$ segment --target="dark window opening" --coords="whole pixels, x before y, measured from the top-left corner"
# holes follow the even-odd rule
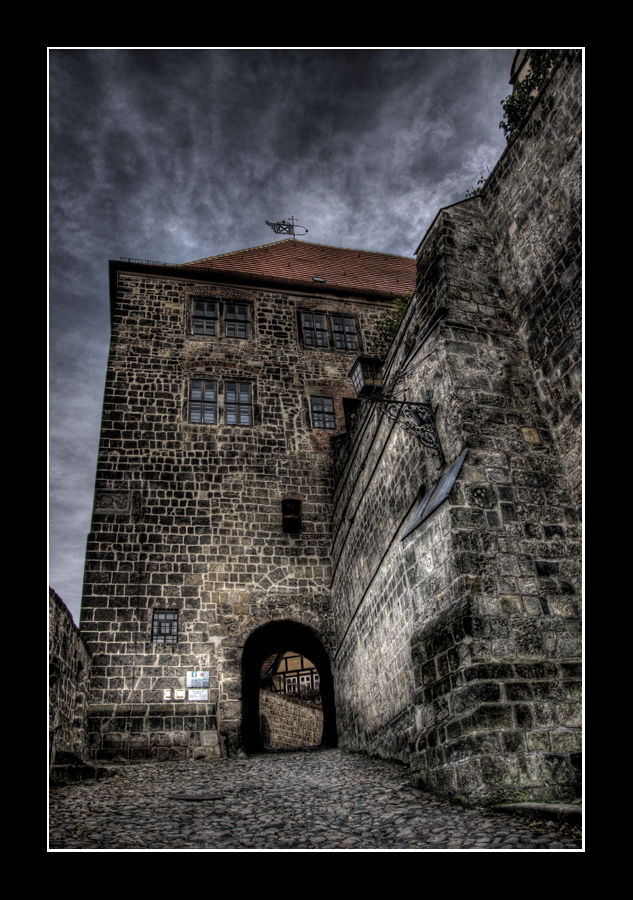
[[[358,410],[361,405],[361,401],[354,398],[343,398],[343,408],[345,420],[345,428],[349,431],[356,417]]]
[[[282,500],[282,511],[283,533],[296,534],[301,533],[302,528],[301,517],[301,500]]]

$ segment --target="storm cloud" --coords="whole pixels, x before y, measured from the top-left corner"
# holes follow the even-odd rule
[[[90,523],[109,335],[107,261],[121,256],[180,263],[277,240],[265,223],[295,216],[315,243],[412,255],[439,208],[459,200],[498,159],[506,144],[499,125],[515,49],[269,50],[50,50],[50,453],[50,581],[78,621],[86,537]]]

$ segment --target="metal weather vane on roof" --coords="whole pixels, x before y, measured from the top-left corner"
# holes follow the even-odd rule
[[[295,220],[293,216],[289,217],[290,222],[282,221],[283,222],[272,223],[266,220],[266,224],[270,226],[276,234],[290,234],[296,238],[296,234],[295,230],[297,227],[304,228],[304,234],[308,234],[308,229],[300,225],[295,225]]]

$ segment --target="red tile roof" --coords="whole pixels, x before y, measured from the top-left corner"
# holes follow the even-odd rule
[[[343,289],[355,293],[380,294],[388,296],[398,296],[415,288],[416,262],[415,258],[382,253],[327,246],[289,238],[272,243],[209,257],[185,264],[189,267],[212,269],[227,273],[231,272],[300,286],[321,287],[325,289]],[[314,282],[313,277],[323,278],[323,282]]]

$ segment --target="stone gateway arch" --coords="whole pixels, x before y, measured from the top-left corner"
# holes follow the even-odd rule
[[[308,657],[318,669],[320,677],[320,687],[323,712],[323,731],[320,741],[323,746],[337,746],[336,716],[334,686],[330,655],[319,636],[311,627],[288,620],[276,620],[260,627],[251,634],[245,643],[242,655],[242,731],[244,748],[248,752],[262,752],[259,719],[259,686],[262,663],[273,653],[278,653],[289,648]]]

